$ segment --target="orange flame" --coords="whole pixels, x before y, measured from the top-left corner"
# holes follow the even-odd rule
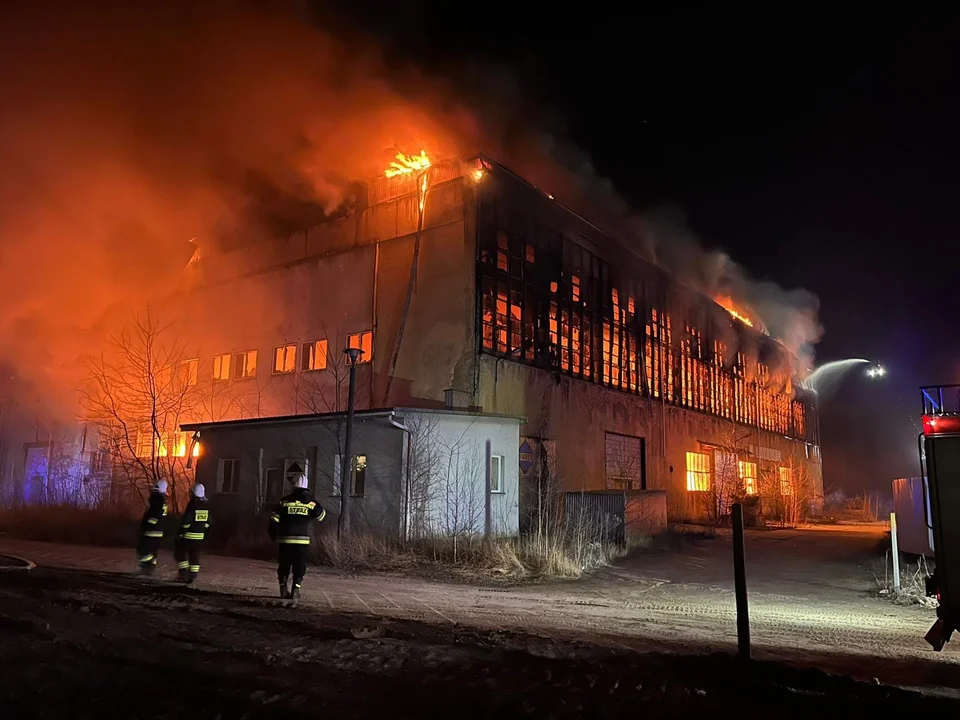
[[[732,317],[749,327],[754,327],[754,322],[745,315],[738,311],[731,298],[727,296],[720,296],[715,299],[715,302],[725,309]]]
[[[431,167],[431,162],[423,149],[419,155],[408,156],[399,151],[393,160],[385,171],[385,177],[390,178],[395,176],[423,171]]]
[[[419,203],[419,210],[422,215],[425,205],[425,201],[427,189],[427,176],[425,172],[422,177],[420,190]]]

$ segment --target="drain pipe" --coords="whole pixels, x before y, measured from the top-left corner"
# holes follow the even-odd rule
[[[405,477],[403,526],[401,532],[402,540],[406,542],[409,538],[410,496],[410,479],[412,447],[412,431],[403,424],[395,420],[395,412],[392,411],[387,419],[390,424],[404,432],[406,434],[407,442]]]

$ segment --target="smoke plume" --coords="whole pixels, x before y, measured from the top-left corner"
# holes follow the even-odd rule
[[[806,352],[818,338],[815,298],[802,291],[786,292],[769,283],[752,282],[726,255],[705,251],[687,232],[655,215],[640,221],[607,180],[598,176],[586,155],[564,141],[562,129],[530,122],[534,115],[521,87],[503,74],[484,73],[467,84],[429,76],[384,58],[376,46],[315,25],[288,10],[263,9],[262,3],[170,0],[138,3],[8,3],[0,30],[0,343],[0,360],[53,398],[66,398],[84,372],[79,359],[95,348],[97,330],[105,314],[117,306],[133,307],[177,285],[196,238],[202,247],[282,234],[315,224],[351,200],[352,181],[378,175],[397,151],[415,152],[425,147],[435,158],[484,149],[579,212],[635,245],[709,296],[721,287],[758,314],[768,328],[796,352]]]

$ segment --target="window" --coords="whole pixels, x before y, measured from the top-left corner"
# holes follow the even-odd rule
[[[230,375],[231,355],[229,354],[218,355],[213,358],[213,381],[226,381],[230,379]]]
[[[142,458],[152,456],[154,444],[154,437],[151,429],[141,429],[137,432],[136,447],[136,456]]]
[[[748,461],[739,461],[738,466],[739,476],[743,484],[746,495],[757,495],[757,463]]]
[[[490,459],[491,466],[490,469],[490,493],[505,493],[503,481],[504,456],[500,455],[492,455]]]
[[[787,467],[779,467],[778,470],[780,485],[780,491],[782,495],[793,495],[793,476],[792,469]]]
[[[283,477],[282,469],[278,467],[265,468],[265,500],[269,505],[277,502],[284,496]]]
[[[240,462],[239,458],[224,458],[218,460],[217,483],[217,489],[219,493],[234,494],[240,492]]]
[[[372,361],[372,332],[361,332],[363,333],[352,334],[348,335],[348,341],[347,346],[351,348],[358,348],[363,351],[357,363],[364,363]]]
[[[340,496],[342,484],[342,472],[341,468],[342,464],[342,459],[339,454],[334,456],[333,482],[332,493],[335,496]]]
[[[301,362],[301,371],[324,370],[327,365],[327,353],[328,351],[327,340],[319,340],[311,342],[304,343],[302,347]]]
[[[706,492],[710,490],[711,484],[711,460],[709,454],[693,452],[686,452],[687,481],[687,490],[694,492]]]
[[[629,436],[612,433],[606,433],[605,440],[605,466],[606,488],[626,490],[633,489],[641,489],[645,488],[644,467],[644,442],[643,438]]]
[[[257,372],[257,350],[251,350],[249,351],[241,352],[234,354],[234,375],[235,379],[251,378],[255,377]]]
[[[178,366],[178,379],[181,384],[185,386],[196,386],[198,379],[198,372],[199,360],[194,358],[182,361]]]
[[[352,494],[358,496],[363,496],[365,488],[365,478],[367,466],[367,455],[357,455],[355,458],[355,465],[353,483]]]
[[[275,348],[275,353],[273,371],[274,374],[292,373],[296,370],[296,344],[290,344]]]

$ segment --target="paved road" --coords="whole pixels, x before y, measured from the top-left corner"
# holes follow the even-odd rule
[[[439,583],[392,575],[350,575],[329,571],[309,574],[304,589],[304,606],[317,611],[355,612],[378,617],[460,624],[495,630],[523,629],[552,639],[577,638],[621,648],[696,651],[728,650],[735,645],[735,616],[728,537],[683,544],[670,552],[644,553],[582,581],[504,588]],[[960,688],[960,653],[955,647],[937,656],[922,640],[933,619],[933,611],[917,607],[898,607],[873,596],[875,571],[882,575],[883,555],[876,553],[881,534],[799,530],[750,533],[747,544],[752,634],[756,657],[781,659],[907,685],[936,685]],[[132,550],[67,546],[0,539],[0,552],[28,557],[40,566],[127,573],[133,570]],[[203,561],[201,583],[208,588],[259,596],[273,596],[276,590],[274,565],[260,561],[208,556]],[[165,558],[165,568],[173,575],[171,559]]]

